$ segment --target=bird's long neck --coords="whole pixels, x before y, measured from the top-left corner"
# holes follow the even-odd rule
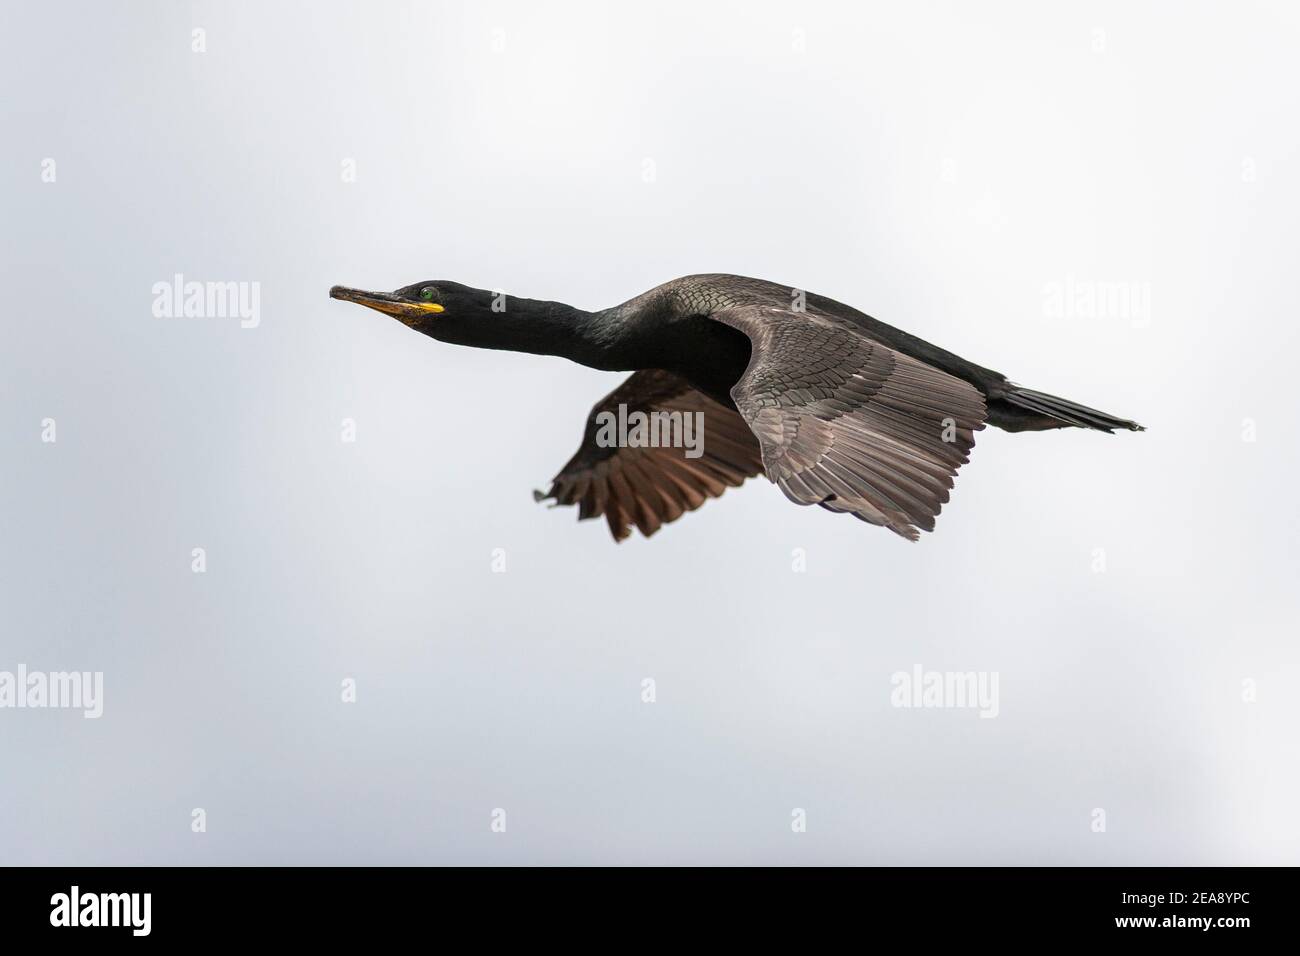
[[[611,371],[626,371],[638,368],[632,321],[617,308],[591,312],[558,302],[517,298],[511,298],[506,306],[508,334],[501,347],[514,351],[563,357],[592,368]]]
[[[511,318],[502,328],[503,344],[486,346],[564,357],[583,365],[605,371],[667,370],[679,376],[726,406],[731,400],[729,394],[751,358],[751,345],[745,334],[723,323],[692,311],[656,289],[612,308],[590,313],[562,303],[534,300],[511,300]]]

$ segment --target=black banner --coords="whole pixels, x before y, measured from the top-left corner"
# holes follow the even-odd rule
[[[574,937],[681,940],[677,930],[769,943],[782,936],[795,942],[836,929],[859,939],[882,939],[902,933],[922,944],[945,939],[981,941],[1131,937],[1138,944],[1204,938],[1228,945],[1286,931],[1293,870],[1244,868],[1094,869],[739,869],[141,868],[32,868],[1,870],[0,916],[7,941],[57,942],[74,936],[79,945],[150,940],[174,943],[269,940],[372,941],[462,930],[491,935],[523,931],[539,942]]]

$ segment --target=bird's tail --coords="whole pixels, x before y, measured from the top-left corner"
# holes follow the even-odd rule
[[[1099,430],[1110,434],[1117,429],[1141,431],[1145,428],[1133,421],[1119,418],[1060,397],[1014,385],[1009,385],[998,398],[998,402],[990,404],[990,423],[1011,430],[1036,430],[1069,426]],[[1002,416],[998,415],[997,403],[1004,403],[1012,408],[1002,408]]]

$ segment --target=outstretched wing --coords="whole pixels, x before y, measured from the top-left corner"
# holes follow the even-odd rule
[[[740,414],[697,391],[682,378],[662,370],[638,371],[594,407],[588,419],[581,447],[555,478],[548,493],[534,492],[537,500],[554,499],[558,505],[579,505],[579,520],[604,515],[616,541],[627,537],[633,524],[647,537],[665,525],[763,470],[758,442]],[[599,440],[603,412],[618,416],[620,404],[627,412],[660,413],[692,415],[692,424],[700,420],[698,457],[690,457],[691,450],[684,447],[653,447],[603,446]]]
[[[747,333],[753,347],[749,366],[730,392],[740,413],[760,442],[765,473],[797,504],[814,504],[886,527],[913,541],[919,537],[917,529],[933,530],[935,518],[948,498],[956,471],[966,460],[987,412],[983,395],[972,385],[884,345],[829,317],[811,312],[796,314],[781,306],[751,301],[714,313],[712,317]]]

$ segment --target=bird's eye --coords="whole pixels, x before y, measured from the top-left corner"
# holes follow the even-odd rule
[[[434,297],[435,291],[433,287],[425,287],[419,292],[420,298],[424,301],[432,301]]]

